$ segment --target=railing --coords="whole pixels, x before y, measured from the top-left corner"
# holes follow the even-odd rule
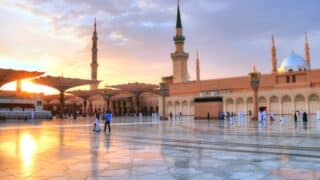
[[[1,120],[16,119],[26,120],[31,119],[50,119],[52,117],[52,113],[49,111],[42,110],[40,111],[6,111],[0,110],[0,118]]]

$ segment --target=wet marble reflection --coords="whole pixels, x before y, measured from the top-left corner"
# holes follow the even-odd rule
[[[186,117],[182,120],[169,121],[161,122],[148,117],[141,119],[123,117],[114,119],[112,124],[113,128],[112,134],[101,132],[96,133],[92,132],[92,121],[83,119],[58,121],[54,120],[47,120],[35,122],[8,122],[0,124],[0,179],[98,179],[226,179],[320,179],[320,137],[319,120],[312,119],[306,123],[299,121],[295,123],[289,116],[281,123],[276,116],[276,121],[263,121],[259,122],[235,118],[231,121],[209,121],[205,120],[195,121],[191,117]]]
[[[24,133],[21,135],[19,149],[20,155],[22,162],[24,170],[25,171],[30,171],[30,169],[32,165],[33,161],[33,156],[35,153],[37,149],[37,143],[33,137],[28,133]]]

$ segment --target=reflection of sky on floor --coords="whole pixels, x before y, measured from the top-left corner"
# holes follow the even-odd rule
[[[300,122],[296,123],[288,116],[285,122],[281,123],[277,120],[273,122],[252,122],[245,119],[239,119],[235,118],[232,122],[228,121],[194,121],[189,118],[182,120],[159,122],[150,118],[114,118],[112,125],[112,134],[96,133],[92,132],[92,122],[81,119],[75,121],[69,120],[60,121],[56,120],[48,121],[21,122],[13,121],[0,124],[0,179],[19,179],[25,177],[36,178],[65,178],[90,179],[96,177],[122,179],[233,179],[315,179],[320,178],[320,131],[319,121],[313,118],[306,124]]]

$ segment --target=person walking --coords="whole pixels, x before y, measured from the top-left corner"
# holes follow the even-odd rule
[[[285,120],[284,117],[283,113],[282,115],[281,113],[280,121],[281,125],[283,125]]]
[[[99,124],[100,115],[99,112],[96,112],[95,116],[96,118],[95,119],[93,131],[100,131]]]
[[[108,125],[108,130],[110,134],[111,131],[111,125],[110,125],[112,118],[112,113],[111,112],[107,112],[105,116],[105,121],[104,132],[106,132],[106,128]]]
[[[303,122],[307,122],[308,121],[307,114],[306,112],[303,112]]]

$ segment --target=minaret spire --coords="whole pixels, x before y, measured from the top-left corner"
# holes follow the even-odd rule
[[[271,50],[272,60],[272,72],[275,73],[277,72],[277,59],[276,50],[274,36],[272,33],[272,46]]]
[[[304,47],[305,53],[305,59],[308,65],[309,71],[311,69],[311,65],[310,60],[311,62],[310,54],[310,50],[308,41],[307,32],[305,32],[305,43]]]
[[[197,54],[196,63],[196,80],[199,81],[200,81],[200,61],[198,51],[197,49],[197,53],[195,54]]]
[[[180,4],[179,0],[176,2],[178,3],[177,7],[177,11],[176,28],[176,36],[174,38],[175,43],[176,47],[176,52],[183,52],[184,50],[184,44],[185,38],[183,34],[182,23],[180,11]]]
[[[182,28],[182,24],[180,10],[180,0],[177,0],[178,7],[177,10],[177,17],[176,28]]]
[[[176,34],[174,37],[175,48],[175,52],[170,54],[173,62],[173,79],[174,83],[183,82],[189,81],[188,80],[188,70],[187,63],[189,55],[188,53],[184,52],[184,44],[185,38],[183,34],[182,22],[181,17],[180,8],[180,4],[179,0],[177,2],[177,10],[176,29]]]
[[[97,56],[98,51],[97,44],[98,38],[96,28],[96,19],[95,17],[94,24],[94,29],[92,39],[92,54],[91,71],[91,80],[97,80],[97,73],[98,69]],[[91,85],[91,90],[97,89],[98,88],[98,84],[95,84]]]
[[[94,33],[98,33],[96,31],[96,19],[95,17],[94,24]]]

